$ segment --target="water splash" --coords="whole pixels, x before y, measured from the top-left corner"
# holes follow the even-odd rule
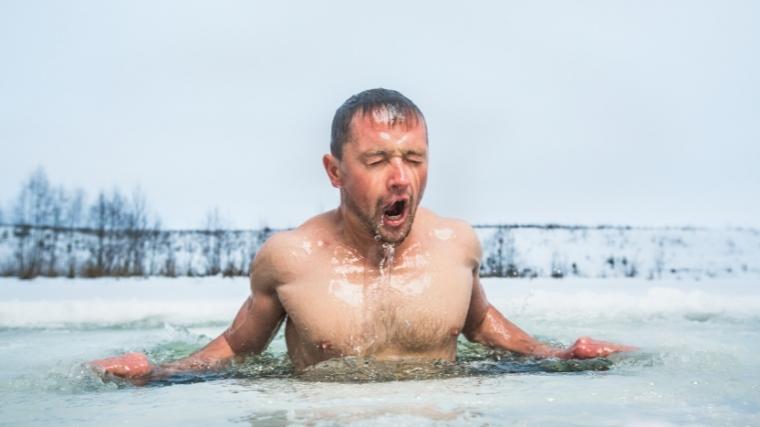
[[[454,237],[454,233],[452,229],[448,228],[444,228],[440,229],[434,229],[433,232],[438,239],[442,241],[446,241]]]
[[[90,367],[83,363],[58,363],[48,371],[20,375],[0,384],[0,396],[7,392],[26,392],[62,394],[71,395],[96,392],[114,391],[130,384],[123,381],[105,381],[93,371]]]
[[[532,374],[566,372],[606,371],[619,364],[625,369],[631,365],[656,366],[664,363],[649,355],[639,355],[629,360],[622,358],[603,358],[584,360],[533,359],[486,347],[460,339],[458,343],[458,356],[456,362],[441,360],[407,360],[387,361],[369,357],[351,357],[330,359],[308,368],[302,373],[296,374],[287,353],[268,350],[260,354],[232,364],[222,370],[213,372],[194,372],[178,374],[147,384],[150,388],[227,379],[289,378],[305,381],[350,383],[440,379],[460,377],[487,376],[509,374]],[[59,364],[49,371],[15,377],[0,387],[0,391],[39,391],[60,394],[75,394],[111,391],[136,386],[126,380],[115,378],[102,378],[85,364],[80,362]],[[189,338],[185,340],[170,340],[147,349],[146,353],[153,363],[160,364],[184,357],[198,349],[201,338],[193,339]]]
[[[350,357],[330,359],[308,368],[297,377],[305,381],[353,383],[443,379],[448,378],[501,375],[506,374],[535,374],[548,373],[608,371],[614,364],[612,359],[602,358],[579,360],[537,359],[521,356],[505,351],[492,349],[460,339],[458,343],[458,356],[456,362],[441,360],[379,360],[373,357]]]
[[[390,273],[394,263],[395,252],[396,246],[391,243],[384,243],[381,245],[383,252],[382,257],[379,263],[379,270],[382,278],[390,277]]]

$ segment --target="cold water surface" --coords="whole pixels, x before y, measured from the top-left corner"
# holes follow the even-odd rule
[[[755,282],[733,280],[666,282],[636,280],[483,280],[491,302],[521,327],[545,340],[567,344],[582,334],[640,346],[641,352],[586,361],[529,360],[460,341],[458,363],[379,363],[369,358],[326,361],[300,377],[293,376],[281,334],[265,354],[212,376],[180,376],[143,388],[120,382],[104,382],[82,365],[84,361],[128,351],[145,351],[156,363],[184,356],[202,346],[226,327],[248,292],[246,280],[205,279],[43,280],[28,282],[0,279],[0,424],[9,425],[324,425],[345,424],[378,425],[564,425],[593,426],[630,425],[760,425],[760,295]]]

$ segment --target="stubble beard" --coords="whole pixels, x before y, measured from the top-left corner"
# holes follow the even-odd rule
[[[375,210],[374,217],[371,213],[363,212],[351,197],[344,193],[343,197],[343,201],[346,206],[361,222],[377,242],[384,244],[398,245],[405,240],[411,230],[412,225],[415,217],[416,207],[414,197],[410,194],[407,204],[409,209],[407,219],[398,231],[391,232],[384,227],[383,220],[384,215],[382,201],[378,201]]]

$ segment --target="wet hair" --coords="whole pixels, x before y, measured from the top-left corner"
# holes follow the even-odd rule
[[[352,119],[358,114],[364,115],[373,114],[376,121],[384,121],[389,127],[402,126],[411,128],[424,121],[424,117],[421,111],[413,102],[398,91],[388,89],[378,88],[363,91],[350,97],[337,109],[332,122],[332,127],[330,149],[332,155],[338,159],[342,159],[342,149],[344,144],[349,141]]]

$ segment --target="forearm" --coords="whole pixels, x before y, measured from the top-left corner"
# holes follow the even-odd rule
[[[472,341],[491,347],[506,350],[523,355],[543,358],[552,357],[568,358],[567,350],[551,346],[537,340],[511,322],[495,309],[489,305],[482,321],[473,330],[466,334],[467,338]]]
[[[142,383],[165,379],[174,375],[188,373],[202,373],[221,369],[228,365],[236,356],[261,353],[286,315],[273,293],[259,292],[257,298],[249,297],[242,306],[231,326],[226,331],[200,350],[185,358],[157,366],[150,363],[146,355],[139,353],[130,353],[120,356],[91,361],[90,365],[99,372],[129,379],[135,383]]]
[[[150,379],[153,380],[166,378],[173,375],[187,373],[200,373],[218,370],[223,368],[229,364],[236,355],[229,345],[224,335],[225,334],[221,334],[202,349],[185,358],[156,366],[151,370]]]

